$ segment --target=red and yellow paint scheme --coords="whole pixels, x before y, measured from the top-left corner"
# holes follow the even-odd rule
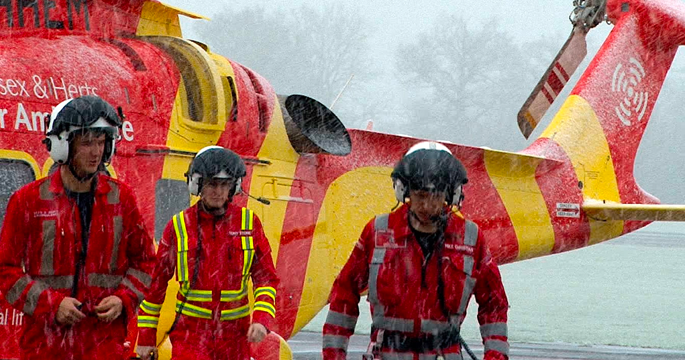
[[[157,237],[172,215],[190,204],[184,174],[194,153],[206,145],[218,144],[241,154],[249,168],[242,187],[254,197],[238,196],[235,201],[254,210],[263,222],[281,282],[277,298],[277,324],[269,341],[255,349],[255,359],[293,357],[284,340],[301,330],[325,305],[332,283],[348,256],[364,224],[375,214],[388,212],[395,204],[389,173],[396,162],[418,139],[344,127],[325,107],[305,97],[277,95],[267,81],[248,68],[212,52],[206,45],[182,38],[178,16],[200,17],[152,0],[0,0],[0,176],[7,185],[0,187],[3,210],[10,193],[26,182],[46,175],[52,163],[42,144],[46,119],[52,107],[67,98],[93,93],[122,108],[126,118],[115,158],[109,169],[113,176],[133,185],[148,227]],[[685,220],[685,207],[658,205],[658,200],[641,189],[633,179],[634,156],[678,46],[685,43],[685,5],[677,0],[608,0],[605,13],[615,27],[545,132],[526,149],[515,153],[448,143],[444,144],[466,165],[470,179],[462,212],[481,227],[497,260],[501,264],[577,249],[626,234],[657,220]],[[0,304],[0,358],[17,358],[21,315],[4,303]],[[544,90],[558,93],[570,74],[555,70],[552,85]],[[175,314],[166,305],[159,333],[160,340]],[[163,345],[162,358],[169,358],[168,344]]]

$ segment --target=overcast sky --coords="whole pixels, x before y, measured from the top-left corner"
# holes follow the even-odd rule
[[[395,64],[396,49],[399,45],[414,42],[418,34],[430,30],[437,18],[452,14],[468,19],[471,26],[478,28],[487,20],[497,19],[500,30],[507,32],[520,44],[546,37],[561,47],[572,29],[568,18],[573,8],[573,0],[530,0],[525,2],[506,0],[474,1],[470,2],[453,0],[429,0],[421,2],[405,0],[344,1],[318,0],[271,0],[267,1],[241,0],[218,1],[214,0],[165,0],[168,4],[212,18],[216,14],[227,9],[240,10],[246,7],[259,6],[266,10],[298,9],[303,3],[321,10],[333,3],[355,11],[373,26],[372,33],[368,34],[372,60],[383,70],[378,80],[379,87],[393,92],[393,97],[399,102],[411,95],[397,93],[403,91],[409,93],[412,89],[401,89],[396,85]],[[680,121],[684,109],[667,109],[668,117],[658,103],[641,144],[637,159],[636,179],[646,190],[669,203],[685,203],[685,197],[680,190],[685,173],[685,147],[681,135],[685,130],[685,121]],[[495,130],[510,133],[513,139],[519,142],[514,146],[507,144],[492,144],[493,139],[480,139],[468,142],[464,145],[481,145],[508,150],[519,150],[532,142],[549,123],[549,116],[539,125],[529,141],[524,141],[516,126],[515,114],[502,114],[502,128]],[[592,57],[611,29],[610,25],[602,24],[588,34],[588,60]],[[185,37],[207,42],[198,36],[198,30],[209,23],[204,20],[181,19]],[[377,121],[374,128],[381,131],[393,132],[393,124]],[[681,50],[674,63],[674,67],[685,69],[685,58]],[[366,119],[358,119],[355,123],[345,122],[348,127],[364,126]],[[685,85],[674,87],[683,90],[678,96],[685,96]],[[667,94],[671,99],[669,107],[673,107],[675,94]],[[557,101],[549,113],[553,114],[561,102]],[[232,54],[222,54],[230,59]],[[667,83],[674,82],[667,77]],[[581,67],[576,75],[582,73]]]
[[[332,3],[341,4],[355,9],[375,26],[374,33],[370,35],[371,44],[378,50],[375,54],[380,62],[387,62],[391,67],[392,56],[397,45],[414,39],[417,34],[430,28],[437,17],[447,14],[458,14],[465,18],[470,18],[475,26],[480,21],[494,18],[500,21],[501,27],[521,41],[530,40],[544,35],[557,38],[561,46],[572,29],[568,18],[573,8],[571,0],[533,0],[524,2],[507,0],[495,0],[468,2],[453,0],[431,0],[419,2],[412,0],[394,0],[354,1],[343,2],[327,0],[271,0],[267,1],[239,0],[218,1],[214,0],[166,0],[165,3],[211,18],[216,13],[230,7],[237,10],[257,4],[265,9],[294,9],[304,4],[321,8]],[[197,36],[193,29],[203,24],[204,20],[195,20],[183,19],[182,23],[185,37],[193,38]],[[589,35],[591,42],[593,37],[604,38],[610,28],[606,25],[602,25]]]

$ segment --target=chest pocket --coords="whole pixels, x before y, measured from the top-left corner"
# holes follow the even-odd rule
[[[408,289],[404,288],[410,281],[408,274],[411,266],[411,256],[405,255],[405,249],[399,248],[384,248],[385,255],[381,264],[375,266],[379,266],[377,286],[377,295],[380,303],[388,307],[398,305],[405,296]]]
[[[233,301],[241,299],[247,295],[247,282],[251,273],[251,269],[254,259],[255,253],[254,242],[252,234],[254,220],[252,211],[246,208],[242,208],[241,215],[240,244],[240,248],[233,246],[229,247],[229,258],[238,258],[238,255],[242,255],[242,266],[240,284],[239,289],[225,290],[221,290],[221,301]]]
[[[194,274],[197,263],[197,257],[199,249],[196,241],[190,243],[185,218],[183,211],[174,216],[172,219],[177,242],[177,259],[176,274],[181,287],[180,291],[188,300],[197,301],[212,301],[212,295],[211,290],[206,290],[192,289],[193,284],[190,283]],[[238,289],[221,290],[220,300],[226,302],[231,302],[243,299],[247,294],[247,283],[255,254],[254,242],[252,234],[254,220],[252,211],[246,208],[242,208],[241,214],[240,243],[240,248],[234,247],[229,247],[229,258],[238,258],[238,254],[242,255],[242,268],[240,274],[240,279]]]
[[[392,230],[388,229],[388,214],[377,216],[375,224],[374,245],[373,257],[370,260],[370,268],[369,289],[370,299],[375,306],[392,307],[400,303],[407,289],[403,289],[403,284],[407,284],[411,265],[411,257],[406,255],[406,243],[402,242],[396,242]]]

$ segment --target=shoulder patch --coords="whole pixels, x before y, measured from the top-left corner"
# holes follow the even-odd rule
[[[394,235],[394,231],[391,229],[386,229],[384,230],[377,230],[375,233],[375,246],[379,248],[402,248],[406,247],[406,238],[400,239],[396,239]]]

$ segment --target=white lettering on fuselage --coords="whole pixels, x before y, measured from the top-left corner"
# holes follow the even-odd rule
[[[24,80],[19,77],[0,77],[0,101],[5,100],[17,105],[15,110],[13,106],[0,109],[0,131],[5,129],[12,124],[6,124],[5,118],[14,115],[14,130],[20,132],[37,132],[44,133],[50,116],[50,111],[36,111],[29,108],[36,103],[44,107],[46,102],[61,102],[68,99],[88,95],[98,96],[98,87],[91,82],[79,80],[74,81],[59,77],[44,77],[34,74],[29,77],[31,82]],[[134,125],[129,121],[123,121],[121,132],[123,139],[127,141],[134,141]],[[25,97],[27,102],[23,102]]]
[[[4,116],[7,114],[8,110],[6,109],[0,109],[0,128],[3,129],[5,128],[5,121]]]

